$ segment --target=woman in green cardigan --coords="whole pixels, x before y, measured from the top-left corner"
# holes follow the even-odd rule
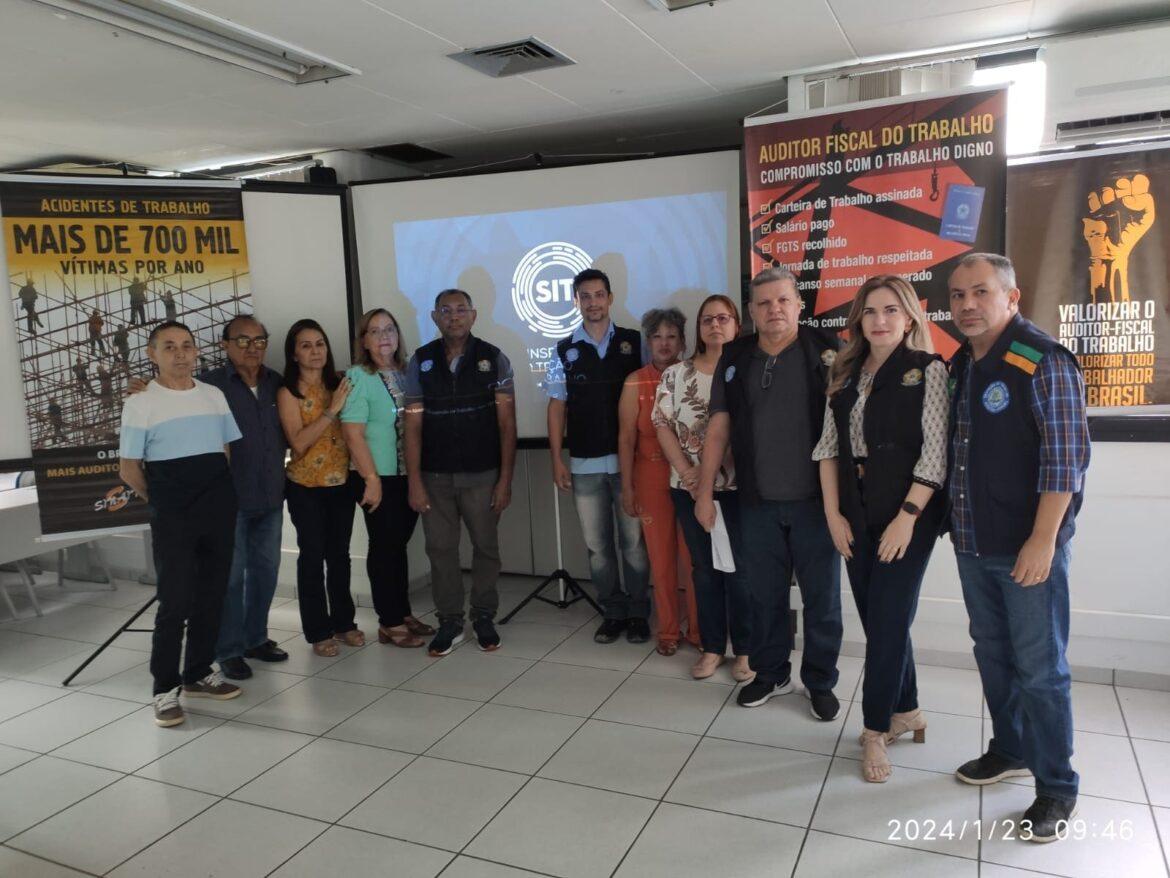
[[[407,545],[417,523],[417,513],[410,508],[404,467],[401,417],[405,360],[397,322],[388,310],[380,308],[365,312],[358,323],[354,344],[355,364],[346,373],[353,387],[340,416],[342,431],[355,469],[363,480],[364,490],[360,500],[368,536],[367,571],[379,626],[379,642],[407,648],[420,648],[435,630],[413,616],[410,605]]]

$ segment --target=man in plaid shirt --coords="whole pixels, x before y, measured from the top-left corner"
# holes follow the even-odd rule
[[[1035,776],[1036,798],[1020,823],[1020,838],[1052,842],[1075,810],[1079,777],[1071,767],[1072,721],[1069,669],[1066,656],[1069,628],[1069,552],[1090,454],[1083,379],[1074,355],[1017,313],[1020,294],[1011,262],[999,254],[966,254],[949,278],[952,317],[967,340],[951,363],[952,406],[949,478],[950,524],[977,663],[994,729],[987,753],[957,769],[958,779],[981,786],[1015,776]]]

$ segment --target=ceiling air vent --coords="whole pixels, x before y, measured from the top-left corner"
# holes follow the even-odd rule
[[[571,65],[576,62],[533,37],[524,40],[467,50],[447,56],[489,76],[500,77],[529,73],[546,69]]]
[[[407,164],[415,164],[451,158],[451,155],[416,144],[406,142],[368,148],[363,151],[369,154]]]

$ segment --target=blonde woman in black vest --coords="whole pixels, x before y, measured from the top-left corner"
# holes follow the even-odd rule
[[[942,359],[934,354],[927,322],[913,286],[901,276],[881,275],[868,279],[855,296],[847,321],[849,340],[831,368],[823,432],[812,458],[819,463],[826,518],[836,548],[846,560],[849,579],[867,639],[863,693],[862,774],[867,782],[885,782],[892,773],[885,746],[910,731],[916,743],[924,742],[926,721],[919,710],[910,632],[923,576],[939,531],[944,508],[942,489],[945,482],[948,407],[947,374]]]

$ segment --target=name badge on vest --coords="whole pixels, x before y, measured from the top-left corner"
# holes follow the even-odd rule
[[[633,350],[632,344],[628,341],[621,342],[619,347],[621,354],[626,355],[630,355]]]
[[[990,413],[997,414],[1005,410],[1010,402],[1010,394],[1007,385],[1002,381],[995,381],[986,388],[982,397],[983,406]]]
[[[725,382],[730,382],[734,377],[736,373],[736,368],[733,364],[727,367],[725,374]]]
[[[907,371],[903,374],[901,382],[903,386],[908,387],[916,386],[922,383],[923,379],[923,373],[921,369],[914,368]]]
[[[491,364],[490,360],[486,359],[478,360],[477,366],[478,370],[485,373],[491,371]]]
[[[420,365],[420,371],[425,373],[431,371],[434,365],[434,361],[430,359],[423,361]]]
[[[580,353],[578,349],[574,347],[571,347],[566,350],[565,357],[567,366],[571,366],[579,357]]]

